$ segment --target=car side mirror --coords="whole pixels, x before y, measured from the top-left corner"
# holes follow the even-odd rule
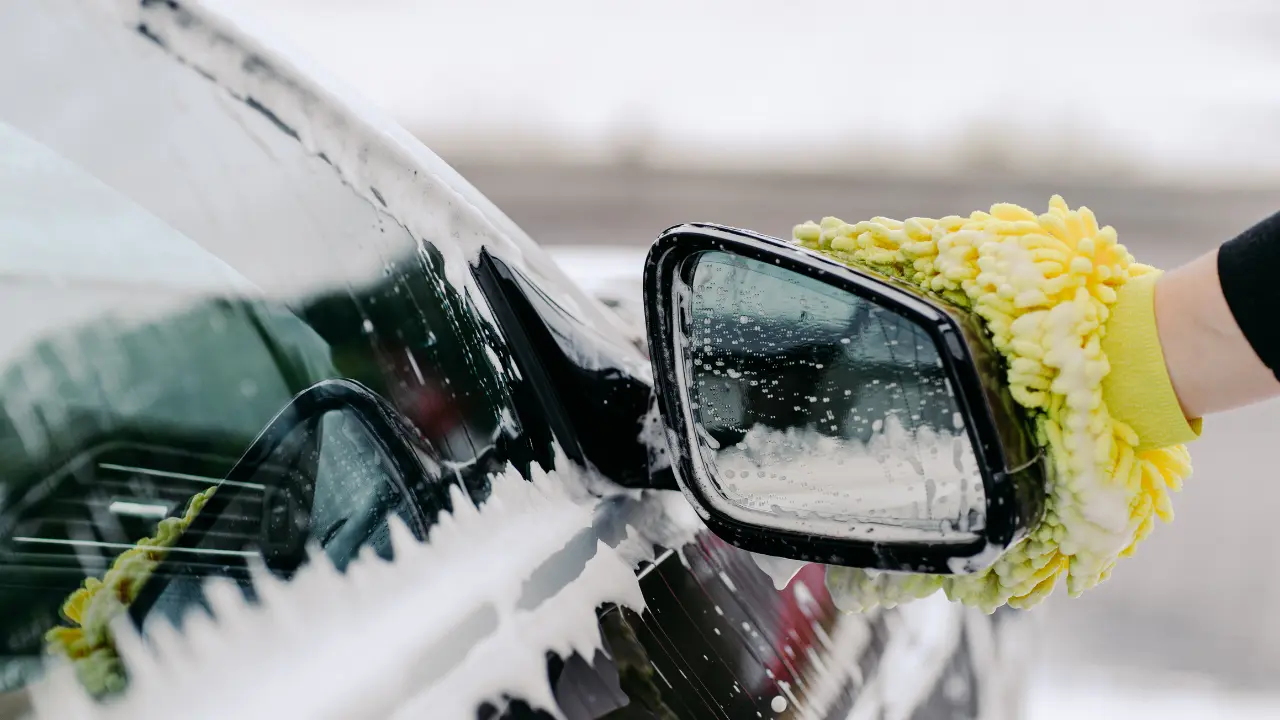
[[[800,560],[894,571],[958,574],[986,569],[1040,518],[1048,464],[1033,442],[1028,423],[1005,389],[1003,364],[977,319],[964,310],[893,279],[849,267],[791,243],[740,230],[702,224],[673,227],[658,238],[647,256],[644,281],[646,321],[660,406],[680,486],[711,530],[729,543],[754,552]]]

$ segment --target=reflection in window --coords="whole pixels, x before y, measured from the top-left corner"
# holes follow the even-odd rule
[[[46,630],[69,620],[59,612],[64,599],[88,577],[101,578],[120,555],[182,516],[190,498],[222,479],[260,430],[300,389],[334,374],[329,345],[305,323],[218,258],[129,199],[45,147],[0,122],[0,306],[19,310],[0,317],[0,559],[0,691],[19,686],[39,670]]]
[[[388,560],[392,553],[389,518],[396,514],[411,528],[414,523],[409,497],[401,491],[404,482],[365,425],[350,411],[336,410],[305,420],[289,430],[270,455],[260,460],[247,457],[249,473],[236,472],[237,480],[217,484],[192,497],[182,515],[162,521],[156,536],[124,551],[112,562],[102,584],[91,578],[61,606],[68,622],[46,634],[51,651],[71,658],[86,688],[98,694],[123,689],[126,680],[108,631],[108,624],[126,610],[148,630],[160,621],[180,625],[184,615],[194,608],[207,607],[202,591],[203,583],[213,575],[232,579],[252,598],[248,563],[259,557],[267,569],[283,579],[291,576],[305,561],[309,544],[317,547],[341,570],[366,546]]]
[[[64,600],[89,578],[102,579],[123,554],[182,518],[192,497],[217,484],[215,528],[201,529],[200,544],[172,551],[183,564],[156,570],[167,579],[155,617],[171,616],[199,600],[197,578],[213,574],[243,579],[245,558],[259,553],[282,575],[300,560],[302,545],[313,539],[341,567],[363,546],[388,553],[387,515],[406,512],[409,501],[384,479],[387,470],[358,426],[337,415],[298,430],[298,454],[276,463],[294,473],[242,485],[220,484],[260,431],[297,393],[321,380],[350,376],[393,401],[447,459],[471,460],[492,441],[506,392],[488,365],[485,331],[464,297],[444,281],[438,252],[371,223],[365,238],[347,238],[341,248],[318,248],[304,225],[275,235],[271,247],[224,247],[217,232],[193,241],[129,198],[0,121],[0,306],[22,309],[0,317],[0,598],[0,693],[20,687],[40,672],[49,628],[78,625],[62,611]],[[386,268],[376,280],[341,271],[373,264]],[[174,166],[174,173],[202,172],[198,166]],[[317,292],[313,278],[337,278]],[[104,690],[110,673],[102,671],[94,682]],[[301,285],[309,289],[303,297],[288,294]]]

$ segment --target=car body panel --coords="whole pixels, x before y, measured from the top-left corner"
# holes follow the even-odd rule
[[[536,714],[544,680],[563,712],[572,717],[1004,717],[1012,705],[994,689],[1001,659],[974,649],[994,642],[1000,623],[934,597],[909,610],[842,616],[824,595],[820,566],[811,566],[780,591],[748,556],[707,533],[677,492],[622,487],[661,465],[662,437],[653,433],[652,403],[636,402],[636,391],[652,385],[647,360],[623,321],[572,283],[545,252],[419,141],[275,43],[268,46],[234,23],[192,3],[148,0],[118,3],[50,0],[7,5],[0,14],[0,120],[128,198],[231,270],[224,293],[258,307],[283,308],[326,339],[332,364],[304,374],[306,383],[327,375],[358,379],[385,397],[438,450],[443,468],[478,467],[543,479],[587,515],[548,529],[548,551],[476,565],[466,586],[522,589],[531,578],[542,578],[535,607],[569,614],[540,633],[516,633],[458,650],[456,661],[414,698],[451,696],[457,708],[482,702],[511,716]],[[562,516],[534,508],[507,523],[464,524],[476,547],[495,554]],[[607,548],[636,570],[591,596],[572,589],[584,570],[582,545]],[[478,673],[507,676],[480,661],[518,650],[527,658],[556,651],[541,681],[473,683]],[[597,624],[578,601],[584,597],[612,599],[599,607],[602,654],[575,655],[570,635]],[[581,437],[577,458],[547,418],[558,402]],[[417,588],[463,581],[403,570]],[[218,356],[212,347],[182,364],[192,375]],[[263,686],[260,696],[284,703],[299,688]],[[561,379],[530,389],[537,367]],[[572,378],[593,378],[606,390],[588,393]],[[614,444],[630,453],[605,473]],[[491,486],[471,492],[484,514]],[[605,407],[617,391],[630,399],[624,409]],[[507,278],[499,297],[483,278]],[[282,372],[279,366],[238,372],[255,375]],[[280,386],[299,392],[303,376]],[[514,333],[532,338],[521,350]],[[480,272],[487,256],[495,272]]]

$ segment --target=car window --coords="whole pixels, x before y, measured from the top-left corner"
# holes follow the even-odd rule
[[[366,546],[385,560],[392,557],[389,518],[398,516],[407,528],[421,530],[404,480],[383,448],[383,443],[352,409],[333,409],[314,417],[281,419],[279,443],[261,458],[246,457],[234,481],[214,486],[201,509],[139,591],[131,610],[146,630],[162,619],[179,625],[182,615],[197,604],[203,605],[202,582],[215,575],[236,581],[251,596],[247,562],[259,557],[268,570],[279,577],[289,577],[305,561],[308,544],[313,544],[341,571]]]
[[[368,429],[347,412],[333,411],[297,427],[257,480],[228,482],[226,478],[254,441],[295,395],[318,382],[347,377],[389,401],[438,459],[465,464],[493,445],[501,429],[514,427],[504,386],[488,361],[493,335],[443,275],[440,253],[414,241],[384,218],[341,246],[319,244],[306,227],[280,234],[267,246],[205,236],[199,243],[94,174],[0,120],[0,307],[23,309],[0,318],[0,588],[0,692],[20,687],[40,673],[45,652],[72,656],[86,685],[99,694],[119,689],[125,680],[100,626],[84,626],[101,581],[121,578],[130,589],[117,597],[129,605],[155,570],[163,592],[147,601],[155,617],[175,618],[200,600],[198,583],[215,574],[243,582],[249,557],[261,557],[282,576],[300,561],[305,543],[314,542],[341,568],[364,547],[390,552],[388,516],[410,517],[425,510],[388,467]],[[184,539],[191,522],[214,524]],[[175,564],[161,561],[175,545]],[[197,171],[174,166],[175,176]]]

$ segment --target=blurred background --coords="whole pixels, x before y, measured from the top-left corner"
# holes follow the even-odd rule
[[[1094,209],[1141,260],[1167,268],[1207,250],[1280,207],[1280,7],[1271,0],[1076,0],[1052,4],[1004,0],[870,2],[865,0],[709,1],[489,0],[221,0],[232,14],[271,32],[419,135],[544,245],[613,247],[639,271],[640,252],[662,229],[682,221],[709,220],[781,235],[808,218],[963,214],[1002,200],[1042,209],[1053,192]],[[1031,717],[1280,717],[1280,573],[1275,572],[1280,483],[1273,443],[1280,438],[1280,404],[1213,417],[1193,451],[1197,472],[1176,502],[1178,521],[1162,528],[1102,587],[1077,600],[1060,593],[1043,609],[1044,638],[1031,701]]]

